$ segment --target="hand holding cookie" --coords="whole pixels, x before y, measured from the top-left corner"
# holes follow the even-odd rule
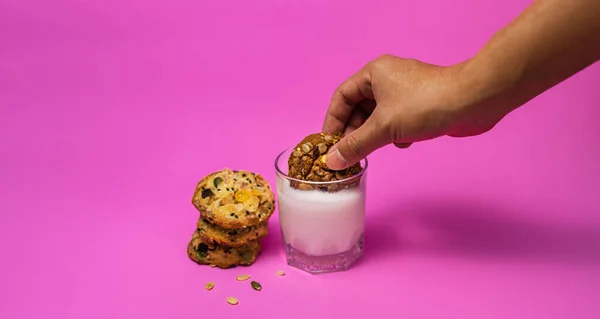
[[[388,56],[383,56],[369,63],[339,86],[333,95],[322,128],[324,132],[343,132],[347,135],[328,153],[327,164],[333,169],[343,169],[353,165],[377,149],[392,143],[401,148],[408,147],[411,143],[431,139],[445,135],[456,136],[466,136],[482,133],[494,126],[504,114],[495,109],[488,108],[473,121],[474,110],[472,100],[461,76],[462,64],[446,67],[433,65],[414,60]]]

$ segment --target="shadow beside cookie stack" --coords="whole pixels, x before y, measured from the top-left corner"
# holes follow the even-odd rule
[[[275,206],[274,195],[268,182],[261,175],[245,170],[233,171],[226,168],[203,177],[197,185],[192,198],[192,203],[200,213],[195,232],[187,247],[188,257],[199,264],[222,268],[229,268],[240,265],[250,265],[254,263],[262,250],[261,240],[268,235],[268,220],[272,216]]]

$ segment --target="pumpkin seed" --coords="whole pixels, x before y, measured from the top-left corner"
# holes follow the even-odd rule
[[[262,289],[262,288],[261,284],[255,281],[253,281],[252,280],[251,285],[254,290],[261,291]]]
[[[235,278],[239,281],[244,281],[249,279],[250,278],[252,277],[249,275],[239,275]]]
[[[234,297],[227,297],[226,299],[227,303],[231,304],[232,305],[236,305],[238,304],[238,300]]]
[[[214,282],[209,282],[205,285],[205,289],[210,291],[211,290],[214,288],[215,284]]]
[[[218,189],[218,187],[223,181],[224,180],[220,177],[216,177],[213,182],[213,183],[216,189],[217,187]]]

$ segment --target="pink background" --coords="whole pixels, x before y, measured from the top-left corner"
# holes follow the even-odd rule
[[[280,245],[279,225],[275,214],[261,258],[250,268],[222,270],[199,266],[188,259],[185,249],[198,215],[190,202],[194,186],[203,175],[225,167],[257,171],[275,185],[273,162],[277,153],[312,132],[318,131],[334,87],[370,59],[386,53],[442,64],[456,63],[474,54],[496,30],[516,16],[530,1],[431,0],[413,1],[267,0],[263,1],[119,0],[87,1],[64,0],[44,1],[2,0],[0,8],[0,318],[205,318],[331,318],[335,317],[460,318],[597,318],[600,287],[600,149],[599,102],[600,64],[591,67],[518,110],[487,135],[466,139],[441,138],[400,151],[390,146],[371,155],[365,258],[349,272],[315,276],[286,267]],[[240,273],[250,273],[265,287],[260,293],[233,278]],[[231,294],[241,302],[234,308],[224,301]],[[218,286],[207,293],[202,285],[211,280]],[[288,272],[286,277],[274,276],[280,268]]]

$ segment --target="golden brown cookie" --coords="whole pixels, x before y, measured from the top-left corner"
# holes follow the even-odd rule
[[[254,263],[260,253],[262,248],[259,241],[254,241],[250,242],[246,245],[239,247],[230,247],[204,242],[197,231],[195,231],[187,246],[187,252],[190,259],[199,264],[215,266],[219,268],[225,269],[241,265],[250,265]]]
[[[211,223],[224,228],[233,229],[255,226],[268,220],[271,216],[275,207],[274,195],[268,182],[259,174],[242,170],[236,172],[226,168],[220,171],[209,174],[200,180],[196,187],[192,200],[193,205],[198,209],[203,217]]]
[[[259,223],[258,225],[246,227],[247,228],[231,229],[223,228],[209,222],[203,218],[199,218],[197,222],[197,230],[203,241],[234,247],[239,247],[247,244],[253,241],[260,240],[268,235],[268,222]]]
[[[300,180],[316,182],[329,182],[333,181],[344,180],[357,174],[362,170],[360,163],[357,163],[347,169],[335,171],[327,167],[326,162],[326,155],[333,145],[339,142],[345,136],[341,133],[316,133],[307,136],[299,143],[295,147],[288,161],[288,175],[293,178]],[[348,180],[343,183],[331,183],[327,185],[318,186],[313,184],[294,181],[290,183],[292,187],[304,190],[318,189],[332,192],[342,188],[347,188],[352,187],[358,184],[360,178],[358,178]]]

